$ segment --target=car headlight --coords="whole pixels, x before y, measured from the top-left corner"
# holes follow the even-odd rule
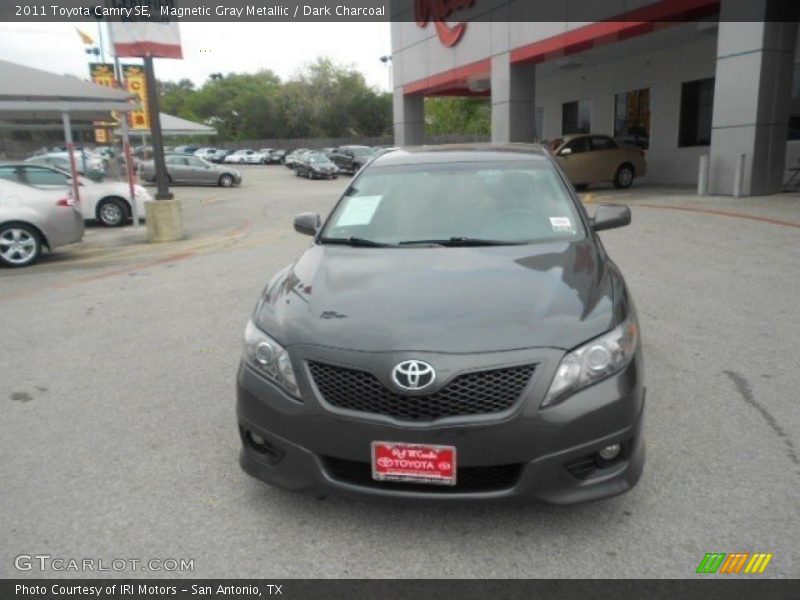
[[[295,397],[299,395],[296,379],[288,352],[278,343],[262,331],[250,320],[247,324],[244,337],[244,357],[246,362],[258,372],[273,381]]]
[[[587,343],[565,355],[560,363],[542,406],[546,407],[555,404],[568,395],[619,372],[629,364],[635,354],[638,344],[638,325],[630,320],[626,320],[613,330]]]

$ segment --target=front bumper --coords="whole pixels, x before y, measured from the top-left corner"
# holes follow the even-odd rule
[[[537,350],[535,373],[517,405],[502,414],[450,417],[429,423],[403,422],[392,418],[336,409],[320,399],[307,369],[296,369],[303,401],[291,397],[243,363],[239,369],[237,387],[237,414],[242,443],[240,465],[251,476],[281,488],[324,494],[339,493],[415,499],[452,500],[511,499],[567,504],[604,498],[626,492],[636,485],[644,465],[643,416],[645,394],[642,381],[641,350],[626,370],[577,393],[553,407],[538,408],[563,352],[552,350]],[[456,446],[459,484],[453,487],[371,481],[370,470],[370,445],[373,440]],[[621,443],[623,450],[618,458],[606,464],[596,460],[596,451],[610,444]],[[268,441],[269,452],[251,442],[250,431]]]

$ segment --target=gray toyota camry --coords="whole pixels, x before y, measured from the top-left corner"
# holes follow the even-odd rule
[[[628,207],[601,204],[590,219],[551,153],[533,144],[428,147],[393,151],[374,158],[358,173],[324,223],[317,214],[302,214],[295,219],[295,229],[314,238],[308,250],[269,281],[245,330],[245,345],[237,382],[237,415],[242,444],[240,463],[247,473],[272,485],[288,489],[441,500],[520,499],[570,504],[624,493],[637,483],[645,461],[642,427],[645,394],[640,334],[633,302],[620,271],[607,254],[596,232],[630,223]]]

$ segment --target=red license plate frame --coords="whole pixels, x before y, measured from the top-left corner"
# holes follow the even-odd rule
[[[457,452],[454,446],[378,441],[372,441],[371,447],[372,478],[378,481],[455,486],[457,481]]]

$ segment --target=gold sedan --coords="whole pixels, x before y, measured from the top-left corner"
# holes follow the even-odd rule
[[[612,182],[616,188],[629,188],[635,179],[646,174],[645,152],[637,147],[620,144],[609,136],[590,134],[576,134],[553,140],[549,145],[566,174],[575,187],[584,187],[593,183]]]

